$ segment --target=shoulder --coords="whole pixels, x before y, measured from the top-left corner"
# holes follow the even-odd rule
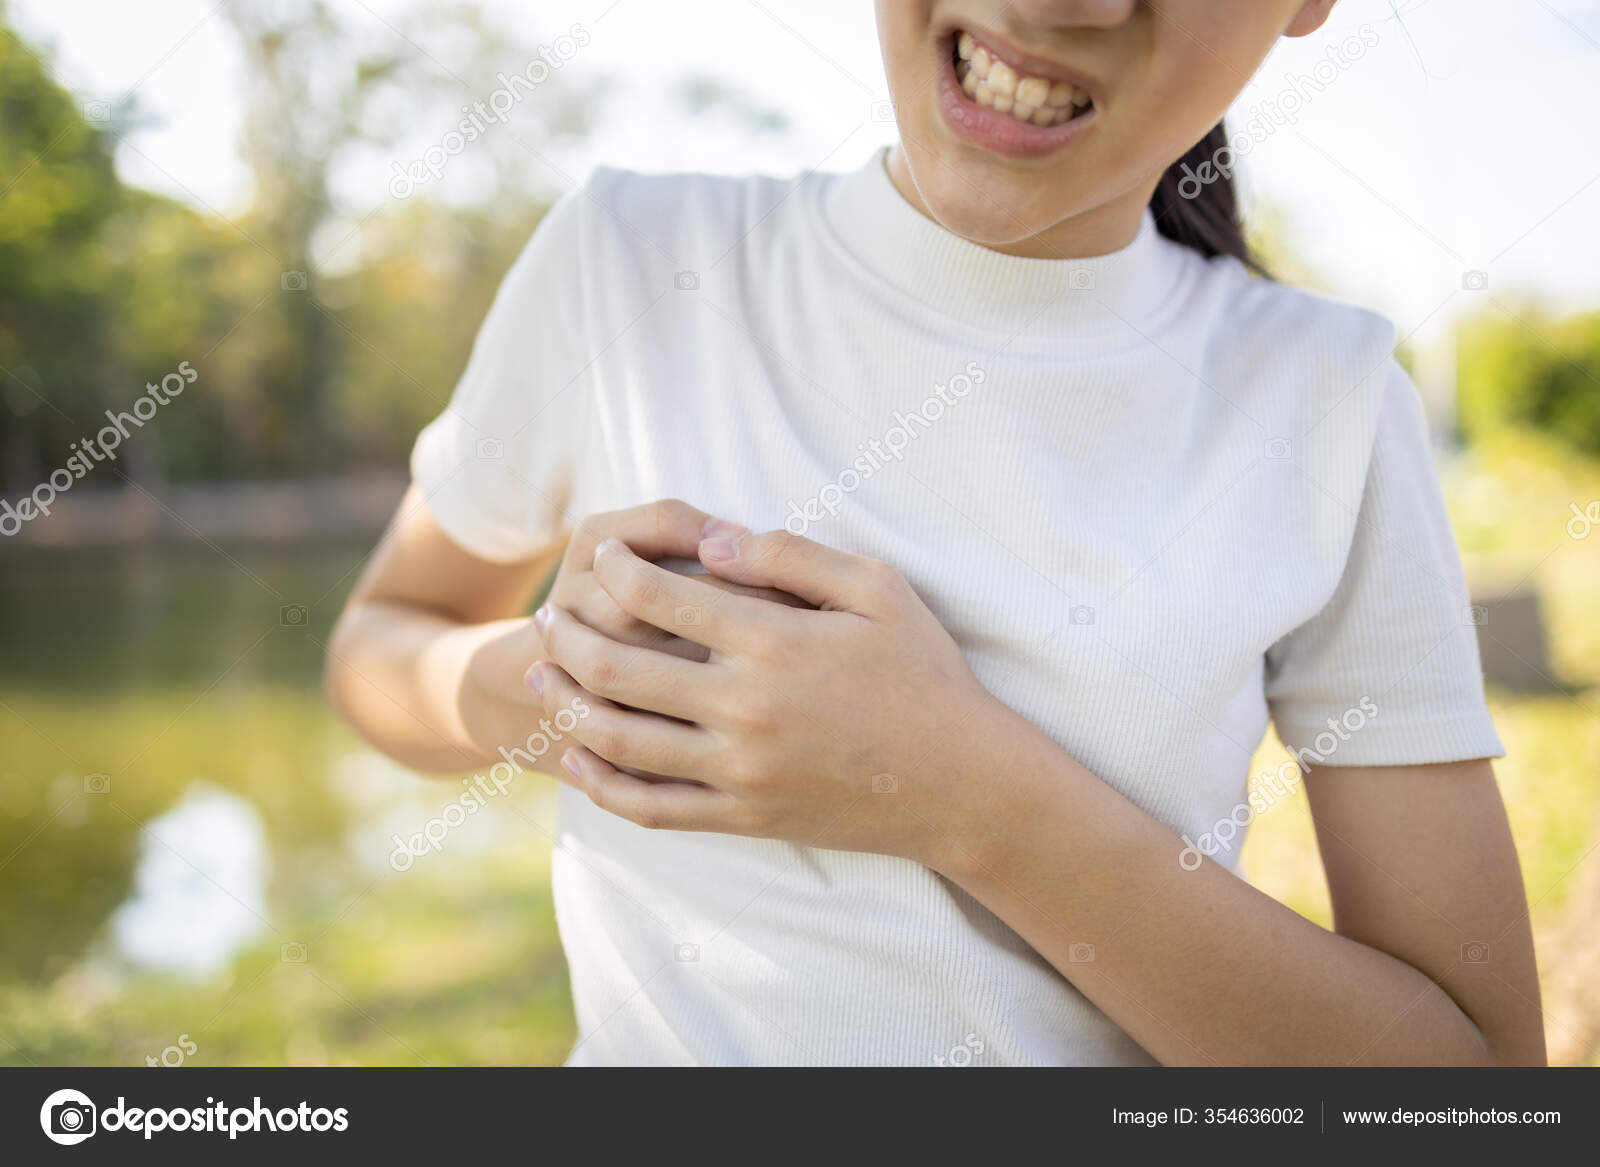
[[[1200,299],[1206,324],[1202,376],[1231,402],[1284,438],[1305,438],[1334,458],[1349,459],[1371,448],[1387,401],[1399,385],[1415,393],[1394,357],[1396,329],[1387,317],[1363,307],[1253,275],[1234,259],[1214,259],[1201,262]]]
[[[730,248],[745,240],[755,228],[800,209],[827,176],[809,174],[792,179],[763,175],[728,176],[699,173],[647,173],[602,167],[596,169],[580,190],[566,200],[576,204],[583,215],[586,238],[616,258],[636,257],[649,262],[668,257],[687,266],[714,262]]]
[[[1265,358],[1276,357],[1308,371],[1339,375],[1380,365],[1392,354],[1395,342],[1395,326],[1383,315],[1363,307],[1280,282],[1253,276],[1235,259],[1206,260],[1204,282],[1209,285],[1219,311],[1218,328],[1230,342],[1246,347]]]

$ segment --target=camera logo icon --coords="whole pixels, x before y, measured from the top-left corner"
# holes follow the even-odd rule
[[[1069,962],[1076,963],[1090,963],[1095,961],[1096,951],[1095,946],[1090,943],[1079,942],[1073,944],[1069,947],[1068,956]]]
[[[305,627],[308,619],[308,610],[304,605],[291,604],[280,606],[280,626],[285,627]]]
[[[871,114],[872,120],[878,122],[893,122],[895,118],[895,109],[892,101],[880,100],[872,103]]]
[[[280,946],[280,957],[282,963],[305,963],[307,959],[307,946],[302,942],[289,942]]]
[[[1096,273],[1092,268],[1076,268],[1071,271],[1068,278],[1069,288],[1074,291],[1086,291],[1093,290],[1096,286]]]
[[[298,292],[305,291],[308,286],[308,276],[305,271],[291,270],[282,273],[280,282],[282,290],[292,292]]]
[[[84,1093],[72,1089],[61,1089],[50,1094],[43,1103],[40,1113],[41,1126],[46,1136],[58,1145],[75,1145],[92,1136],[97,1126],[95,1105]]]
[[[678,606],[675,612],[675,622],[680,626],[697,626],[703,623],[703,614],[699,606],[689,605]]]
[[[880,773],[872,776],[871,781],[871,791],[876,794],[891,794],[898,792],[898,780],[895,774],[889,773]]]
[[[1470,941],[1462,944],[1460,950],[1462,963],[1475,964],[1488,962],[1490,958],[1490,946],[1487,942],[1479,941]]]
[[[1462,289],[1469,291],[1483,291],[1487,289],[1489,281],[1488,272],[1481,270],[1470,270],[1464,272],[1462,278]]]
[[[674,946],[674,960],[680,963],[687,963],[698,962],[700,955],[700,946],[694,943],[684,942]]]
[[[1095,609],[1087,605],[1078,605],[1069,609],[1069,621],[1072,625],[1083,626],[1095,624]]]
[[[698,271],[688,270],[675,272],[674,281],[675,290],[684,291],[698,290],[700,286],[700,277]]]
[[[1472,605],[1463,610],[1463,623],[1470,626],[1485,626],[1488,622],[1488,610],[1486,606],[1478,605]]]
[[[85,121],[98,125],[108,124],[111,120],[111,108],[107,101],[88,101],[83,104],[83,116]]]
[[[92,773],[84,776],[84,793],[89,794],[104,794],[109,793],[111,782],[110,777],[103,773]]]
[[[1279,461],[1286,461],[1290,459],[1292,454],[1292,447],[1289,439],[1278,437],[1267,439],[1264,448],[1264,455],[1268,460]]]

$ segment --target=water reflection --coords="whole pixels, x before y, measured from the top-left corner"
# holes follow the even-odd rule
[[[112,916],[112,933],[119,951],[137,966],[196,979],[206,978],[226,968],[236,953],[268,929],[265,900],[270,861],[262,820],[251,802],[203,782],[193,782],[175,808],[144,824],[133,894]]]

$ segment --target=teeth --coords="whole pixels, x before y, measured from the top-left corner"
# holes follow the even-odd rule
[[[1015,95],[1017,103],[1037,107],[1046,105],[1050,89],[1050,83],[1042,78],[1028,77],[1020,81],[1016,88]]]
[[[1062,124],[1091,103],[1088,94],[1065,82],[1053,82],[1046,78],[1019,75],[1011,66],[997,59],[968,32],[961,32],[957,37],[955,75],[964,93],[978,104],[1009,115],[1019,121],[1043,127]]]

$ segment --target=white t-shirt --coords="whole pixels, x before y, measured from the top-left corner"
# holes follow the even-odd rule
[[[600,172],[551,211],[506,278],[450,405],[418,438],[411,469],[438,522],[465,550],[495,562],[528,557],[581,516],[672,496],[759,530],[783,526],[898,567],[961,647],[981,683],[1153,817],[1232,867],[1249,813],[1248,765],[1271,715],[1284,742],[1336,765],[1412,764],[1497,756],[1456,549],[1436,484],[1418,394],[1392,358],[1393,328],[1374,314],[1251,277],[1234,260],[1208,260],[1159,236],[1149,218],[1125,250],[1085,261],[1018,259],[975,246],[920,216],[894,189],[879,157],[857,172],[787,180]],[[553,887],[581,1033],[570,1064],[1144,1064],[1148,1055],[998,919],[945,879],[908,860],[732,836],[642,830],[563,788]]]

